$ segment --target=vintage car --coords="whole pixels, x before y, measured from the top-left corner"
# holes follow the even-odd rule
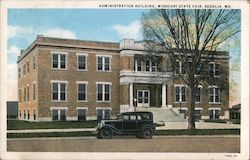
[[[148,139],[152,138],[155,132],[155,127],[153,121],[153,114],[150,112],[125,112],[117,116],[117,119],[113,120],[101,120],[98,124],[97,128],[96,133],[97,138],[106,139],[110,139],[114,135],[135,135],[139,138],[143,138]]]

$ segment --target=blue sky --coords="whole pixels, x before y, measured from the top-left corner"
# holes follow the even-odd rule
[[[147,10],[132,10],[126,9],[120,10],[112,9],[8,9],[8,54],[7,58],[8,64],[8,88],[12,88],[7,95],[7,100],[17,100],[16,91],[17,93],[17,56],[20,55],[20,50],[25,49],[36,39],[37,35],[42,35],[52,37],[76,39],[99,41],[103,41],[118,42],[124,38],[132,38],[136,40],[141,40],[142,36],[140,30],[141,26],[140,21],[143,12],[147,12]]]
[[[143,10],[106,10],[86,9],[82,10],[78,9],[71,10],[73,9],[10,9],[8,12],[8,25],[10,28],[11,32],[9,35],[8,44],[8,48],[15,46],[19,48],[25,49],[31,42],[35,40],[37,34],[42,34],[48,36],[55,36],[57,37],[61,35],[65,38],[72,38],[88,40],[106,41],[110,41],[119,42],[123,38],[134,38],[139,40],[143,37],[139,34],[140,22],[139,24]],[[11,56],[8,60],[8,62],[12,62],[13,60]],[[53,32],[54,30],[55,34],[48,34]],[[18,31],[20,33],[13,33]],[[58,33],[65,33],[63,35]]]
[[[135,9],[119,9],[121,10],[113,9],[8,9],[8,76],[9,86],[13,88],[13,90],[7,97],[8,100],[17,100],[17,95],[12,93],[17,93],[17,88],[12,84],[17,84],[17,57],[20,53],[20,49],[25,49],[35,40],[37,35],[41,35],[53,37],[66,38],[100,41],[105,41],[118,42],[124,38],[132,38],[136,40],[142,40],[141,27],[140,21],[142,17],[142,13],[149,10]],[[228,50],[231,54],[232,60],[239,55],[241,49],[232,47]],[[239,73],[235,72],[233,77],[239,77]],[[239,78],[237,80],[239,84]]]

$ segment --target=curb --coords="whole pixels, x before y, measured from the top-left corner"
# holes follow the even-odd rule
[[[59,132],[78,132],[82,131],[91,132],[96,131],[96,128],[76,128],[72,129],[40,129],[24,130],[7,130],[7,133],[42,133]],[[167,130],[182,130],[187,128],[162,128],[158,127],[160,128],[156,128],[156,131]],[[241,129],[239,128],[196,128],[199,129],[223,129],[221,130],[226,129]]]

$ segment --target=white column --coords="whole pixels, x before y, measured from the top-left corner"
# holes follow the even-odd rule
[[[130,83],[129,86],[129,103],[130,105],[128,106],[133,107],[133,83]]]
[[[162,107],[166,107],[166,84],[167,83],[163,82],[162,87]]]

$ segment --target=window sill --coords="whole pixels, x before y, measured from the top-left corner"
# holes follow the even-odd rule
[[[77,100],[77,102],[82,103],[82,102],[85,103],[89,101],[86,100]]]
[[[209,102],[209,104],[221,105],[221,102]]]
[[[112,72],[112,70],[96,70],[96,72]]]
[[[50,102],[69,102],[67,101],[63,101],[53,100]]]
[[[56,68],[51,68],[52,70],[59,71],[68,71],[67,67],[66,69]]]
[[[188,103],[185,101],[186,102],[181,102],[175,101],[175,104],[181,104],[179,103],[184,104]]]
[[[105,102],[106,103],[110,103],[112,101],[96,101],[99,103]]]
[[[85,69],[77,69],[77,71],[83,72],[87,72],[89,70]]]

